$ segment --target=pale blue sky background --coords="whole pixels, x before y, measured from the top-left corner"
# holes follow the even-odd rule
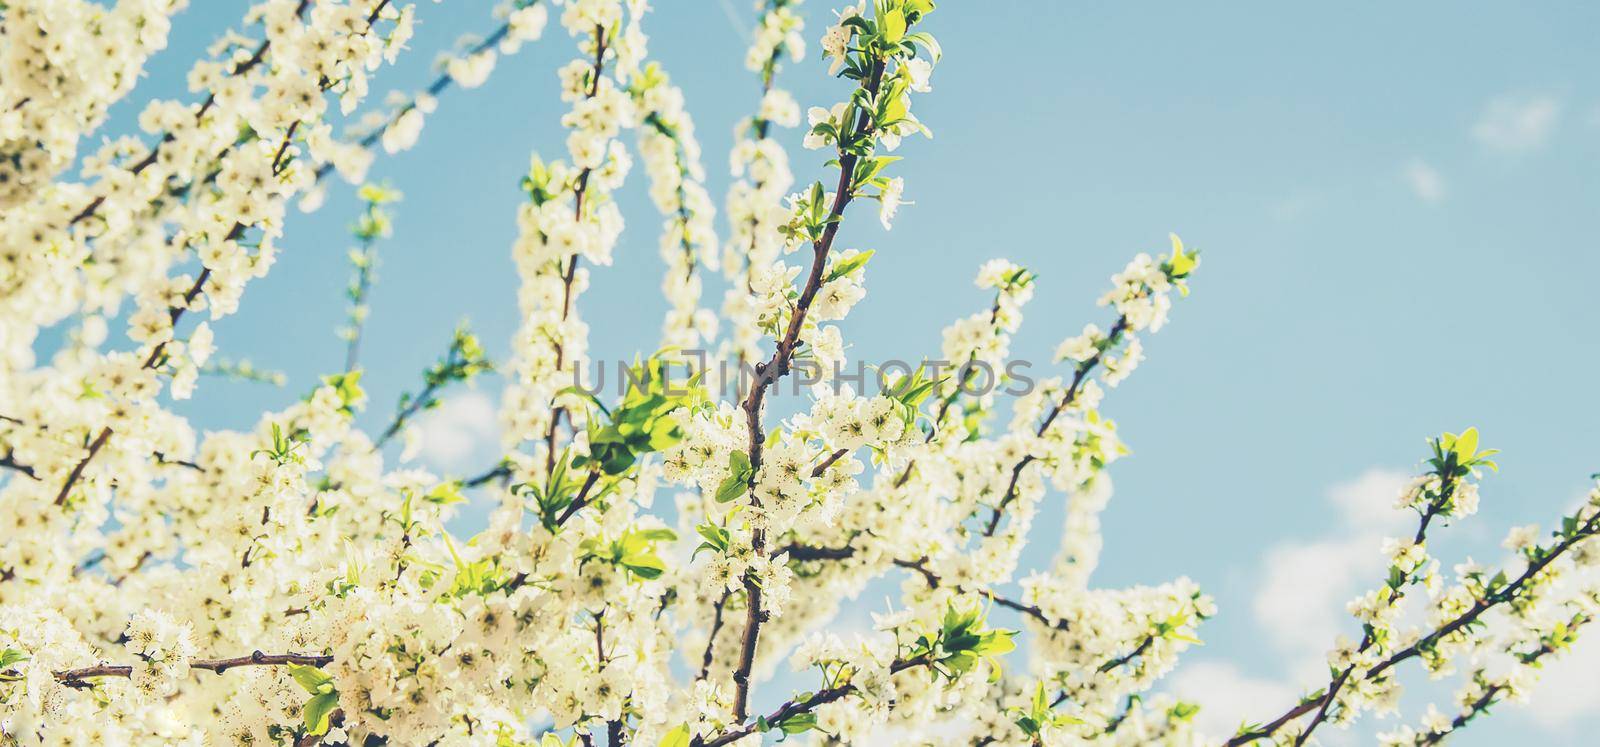
[[[1380,574],[1340,570],[1357,561],[1324,545],[1376,558],[1375,521],[1345,520],[1327,493],[1375,469],[1412,471],[1430,434],[1477,424],[1487,446],[1504,448],[1503,473],[1486,478],[1482,513],[1437,546],[1450,564],[1470,552],[1491,561],[1506,526],[1555,518],[1598,470],[1593,279],[1600,269],[1590,238],[1600,186],[1600,81],[1593,37],[1600,6],[1580,3],[1433,2],[1347,4],[1316,10],[1273,2],[947,2],[928,22],[947,54],[917,112],[936,134],[903,149],[909,205],[888,234],[863,210],[846,224],[840,247],[876,248],[867,296],[846,325],[854,356],[917,358],[936,353],[942,325],[989,302],[971,283],[981,261],[1003,255],[1041,274],[1015,354],[1044,362],[1060,338],[1106,316],[1092,301],[1135,251],[1161,251],[1171,230],[1205,253],[1192,296],[1177,303],[1171,326],[1147,341],[1148,362],[1105,403],[1135,453],[1117,465],[1099,585],[1154,583],[1187,573],[1215,595],[1223,612],[1202,631],[1209,645],[1192,653],[1188,683],[1259,718],[1277,715],[1292,697],[1271,689],[1314,666],[1320,646],[1296,647],[1257,596],[1286,553],[1312,554],[1302,583],[1348,634],[1342,603]],[[516,319],[510,247],[529,152],[563,153],[554,69],[575,55],[572,43],[554,23],[544,39],[503,62],[484,88],[446,92],[413,151],[379,161],[372,173],[405,191],[394,238],[386,242],[367,340],[369,424],[376,427],[466,316],[496,355],[505,353]],[[290,219],[279,266],[248,290],[241,313],[217,325],[221,352],[289,372],[288,390],[210,380],[183,409],[202,427],[242,427],[340,365],[347,224],[355,217],[353,190],[337,187],[322,212]],[[755,106],[757,86],[741,65],[753,12],[740,0],[661,0],[649,23],[653,53],[687,92],[720,204],[733,121]],[[656,228],[639,169],[623,197],[630,223],[612,268],[598,270],[583,305],[600,356],[654,347],[661,316]],[[1588,647],[1588,669],[1567,667],[1565,708],[1504,709],[1456,743],[1494,745],[1533,728],[1542,744],[1582,744],[1580,709],[1600,706],[1600,649]],[[431,79],[432,56],[462,33],[491,30],[488,2],[418,3],[419,30],[411,57],[380,72],[374,91],[413,90]],[[244,12],[244,3],[205,1],[176,18],[171,49],[155,58],[134,99],[179,95],[188,60]],[[831,5],[807,0],[809,58],[780,77],[805,105],[832,103],[847,89],[825,75],[815,47]],[[1049,558],[1060,514],[1057,497],[1036,530],[1039,558]],[[821,156],[798,149],[791,150],[800,180],[821,177]],[[493,461],[488,447],[456,466],[470,472]],[[1363,485],[1387,487],[1381,472]],[[124,129],[134,107],[117,110]]]

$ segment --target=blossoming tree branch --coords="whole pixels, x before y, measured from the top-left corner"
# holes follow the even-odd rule
[[[1435,744],[1525,689],[1537,667],[1566,650],[1597,612],[1597,592],[1578,571],[1600,564],[1600,489],[1547,532],[1513,530],[1505,565],[1442,570],[1429,539],[1477,510],[1481,473],[1495,466],[1474,429],[1437,436],[1395,508],[1417,516],[1415,532],[1387,543],[1388,572],[1350,606],[1349,636],[1331,644],[1326,677],[1229,734],[1197,734],[1194,704],[1163,696],[1158,682],[1195,643],[1214,605],[1189,579],[1116,590],[1092,585],[1112,464],[1125,452],[1105,397],[1135,369],[1199,264],[1176,236],[1164,253],[1135,255],[1100,299],[1106,315],[1063,340],[1052,375],[1007,402],[975,380],[999,375],[1037,280],[1026,268],[997,258],[976,274],[993,301],[948,325],[938,355],[954,369],[901,371],[876,393],[839,385],[846,347],[839,325],[874,278],[857,223],[892,224],[907,188],[896,164],[929,129],[913,112],[941,59],[933,0],[876,0],[842,8],[819,37],[839,101],[802,111],[780,84],[784,64],[809,52],[796,0],[766,0],[748,54],[750,115],[739,124],[720,230],[691,116],[667,71],[649,58],[645,0],[509,0],[413,94],[370,102],[369,85],[406,47],[416,15],[458,11],[382,0],[262,0],[188,71],[190,98],[145,103],[136,136],[101,139],[96,132],[165,39],[182,0],[13,0],[0,11],[0,537],[0,744],[753,745],[786,737],[818,744],[1306,744],[1365,715],[1395,710],[1407,672],[1462,676],[1458,695],[1383,736],[1391,744]],[[373,434],[352,425],[365,400],[361,359],[362,335],[398,190],[366,184],[354,234],[345,359],[302,397],[238,430],[197,432],[174,408],[208,376],[282,380],[248,363],[216,359],[212,322],[234,312],[280,251],[305,251],[281,230],[290,203],[314,210],[335,180],[361,185],[374,158],[411,147],[447,89],[481,86],[500,58],[541,37],[551,16],[567,34],[573,60],[559,70],[567,140],[532,158],[515,221],[519,320],[509,359],[494,363],[464,327]],[[658,350],[642,352],[616,393],[573,385],[589,346],[582,299],[625,228],[615,195],[640,160],[658,211],[667,313]],[[504,378],[502,447],[472,476],[436,476],[390,450],[459,384],[496,370]],[[900,586],[866,634],[830,628],[842,601],[885,579]],[[486,530],[466,538],[445,528],[470,491],[493,504]],[[788,161],[796,140],[826,179],[797,186]],[[674,380],[686,349],[713,350],[719,365]],[[814,385],[800,406],[771,407],[776,392],[803,376]],[[1064,531],[1031,526],[1045,500],[1065,501]],[[1029,537],[1056,548],[1048,568],[1021,566]],[[719,303],[704,297],[708,280],[729,288]],[[42,331],[64,340],[42,360]]]

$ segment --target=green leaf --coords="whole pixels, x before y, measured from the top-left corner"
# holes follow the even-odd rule
[[[802,712],[794,715],[777,724],[784,734],[799,734],[817,728],[817,715],[813,712]]]
[[[691,557],[691,561],[700,551],[708,549],[718,553],[726,553],[730,540],[730,534],[725,528],[708,523],[697,526],[697,533],[705,539],[695,550]]]
[[[877,122],[880,127],[889,127],[904,121],[909,111],[909,101],[905,95],[893,95],[893,90],[882,99],[883,105]]]
[[[363,201],[376,204],[382,204],[400,200],[403,196],[400,192],[385,184],[378,184],[368,183],[362,185],[358,190],[358,197]]]
[[[978,658],[970,653],[964,651],[949,655],[940,662],[957,675],[964,674],[976,665]]]
[[[1036,715],[1042,714],[1050,710],[1049,700],[1043,682],[1036,683],[1032,706],[1033,712]]]
[[[744,476],[740,474],[733,474],[723,480],[717,490],[715,498],[718,503],[728,503],[743,495],[748,486],[747,482]]]
[[[324,694],[332,690],[333,680],[331,676],[316,667],[300,665],[291,665],[288,670],[292,678],[304,689],[312,695]]]
[[[729,456],[730,475],[719,485],[715,498],[720,503],[726,503],[734,500],[743,495],[748,487],[748,483],[753,474],[748,457],[743,451],[733,450]]]
[[[1476,453],[1479,437],[1476,427],[1469,427],[1456,439],[1453,449],[1458,455],[1459,461],[1464,463],[1470,461]]]
[[[338,693],[330,691],[316,695],[309,700],[304,707],[305,725],[308,735],[321,735],[326,734],[330,725],[329,720],[330,715],[338,706]]]
[[[461,484],[458,480],[438,484],[424,497],[428,501],[440,505],[450,505],[464,502],[468,499],[461,493]]]
[[[658,747],[687,747],[690,743],[690,732],[689,727],[685,724],[681,724],[668,732],[658,743]]]
[[[843,258],[835,262],[832,269],[824,279],[824,283],[832,282],[848,275],[865,266],[876,250],[867,250],[858,253],[848,258]]]
[[[726,549],[729,541],[730,534],[726,528],[707,523],[697,526],[697,532],[710,543],[720,550]]]
[[[1015,649],[1016,645],[1013,639],[1014,631],[1000,630],[995,630],[983,634],[976,645],[971,649],[973,653],[982,656],[996,656],[1005,654]]]
[[[880,26],[883,39],[888,45],[898,44],[904,36],[907,25],[903,11],[897,8],[885,13],[880,20]]]
[[[677,535],[675,531],[667,528],[642,529],[632,534],[648,542],[669,541],[673,541],[677,539]]]
[[[1169,234],[1173,247],[1173,251],[1168,264],[1169,275],[1175,278],[1183,278],[1190,274],[1198,264],[1196,253],[1185,252],[1184,246],[1180,238],[1175,234]]]
[[[661,559],[652,553],[640,553],[626,556],[620,561],[622,565],[635,574],[643,578],[652,580],[661,576],[665,570],[665,564]]]
[[[29,660],[31,657],[23,651],[12,648],[7,648],[0,652],[0,670],[4,670],[18,663]]]

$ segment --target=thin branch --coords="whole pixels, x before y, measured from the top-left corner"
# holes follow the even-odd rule
[[[924,439],[925,444],[932,442],[940,432],[949,409],[958,399],[964,388],[976,374],[976,369],[972,365],[977,359],[976,353],[969,354],[967,361],[962,368],[962,376],[954,391],[942,401],[935,417]],[[903,487],[909,480],[916,465],[916,459],[911,459],[892,485],[897,489]],[[989,324],[993,325],[998,318],[1001,307],[1001,294],[997,293],[996,298],[991,307]]]
[[[705,680],[709,675],[714,658],[716,639],[724,625],[724,614],[726,605],[732,593],[725,589],[713,607],[713,618],[704,652],[702,658],[702,665],[696,681]]]
[[[1325,720],[1338,694],[1352,675],[1355,665],[1351,663],[1328,685],[1311,723],[1296,737],[1295,747],[1303,746],[1311,735]],[[1438,499],[1431,502],[1423,513],[1413,540],[1413,544],[1422,544],[1431,521],[1446,503],[1457,487],[1460,476],[1442,482]],[[1368,626],[1356,653],[1363,653],[1376,643],[1373,627]],[[1395,606],[1404,596],[1403,588],[1394,588],[1387,602],[1387,606]]]
[[[604,27],[596,25],[594,33],[595,52],[591,70],[590,86],[585,98],[592,99],[597,96],[604,69],[604,56],[607,49],[606,33]],[[564,324],[569,317],[573,301],[572,292],[580,255],[574,254],[569,260],[563,276],[563,288],[561,320]],[[556,443],[562,418],[566,411],[562,406],[553,410],[546,438],[546,471],[554,471],[556,454]],[[574,191],[574,220],[582,220],[588,184],[593,169],[584,168],[579,175]],[[555,345],[556,358],[555,369],[558,373],[565,363],[565,346],[558,340]]]
[[[841,448],[833,453],[811,471],[811,478],[820,478],[826,471],[830,467],[847,454],[849,450]]]
[[[977,594],[985,597],[997,604],[1032,618],[1048,627],[1063,631],[1069,630],[1067,621],[1052,618],[1037,606],[1024,604],[999,595],[990,590],[977,590],[955,585],[956,590],[962,593]],[[921,575],[930,588],[939,588],[943,582],[927,565],[927,557],[912,561],[897,559],[893,561],[896,566],[915,571]]]
[[[466,479],[462,483],[463,487],[478,487],[496,480],[504,480],[511,475],[511,468],[508,464],[502,463],[487,471],[471,478]]]
[[[112,434],[112,430],[106,426],[90,445],[88,453],[72,470],[59,492],[54,504],[63,505],[72,488]],[[211,268],[204,268],[192,286],[183,296],[183,305],[169,307],[171,326],[175,329],[178,322],[202,291],[211,274]],[[296,120],[286,131],[271,165],[272,172],[276,175],[300,122]],[[159,365],[169,341],[163,341],[153,348],[143,365],[144,369],[152,369]],[[235,240],[241,237],[248,227],[237,221],[227,235],[227,240]],[[390,0],[383,0],[374,9],[369,17],[366,32],[370,32],[373,23]],[[323,93],[334,85],[334,81],[323,81],[320,88]],[[302,12],[308,4],[309,0],[302,0],[297,10]],[[213,172],[207,179],[214,179],[217,172]]]
[[[411,417],[430,406],[433,401],[433,396],[442,386],[438,383],[429,381],[419,394],[399,410],[386,428],[374,442],[372,448],[375,451],[382,449],[387,443],[403,429]]]
[[[1482,614],[1495,606],[1509,602],[1516,598],[1523,588],[1547,566],[1574,546],[1600,532],[1600,512],[1586,522],[1580,529],[1558,544],[1539,560],[1529,565],[1521,575],[1498,592],[1488,595],[1463,613],[1412,645],[1393,655],[1367,672],[1367,677],[1378,675],[1397,664],[1420,654],[1446,636],[1476,621]]]
[[[778,379],[789,372],[792,356],[797,346],[807,312],[823,283],[824,269],[844,213],[852,198],[854,173],[859,157],[854,152],[843,155],[839,162],[840,176],[823,235],[813,243],[813,261],[806,283],[795,303],[785,335],[778,343],[770,361],[756,366],[757,379],[741,406],[745,413],[748,436],[751,504],[759,509],[760,503],[754,492],[754,484],[762,465],[762,448],[764,440],[762,417],[764,400],[768,390]],[[760,627],[768,615],[761,604],[762,591],[755,579],[747,574],[744,583],[747,600],[747,622],[738,664],[733,674],[736,690],[733,712],[737,721],[747,717],[750,682]],[[877,59],[863,88],[868,100],[875,100],[885,71],[885,62]],[[872,126],[870,112],[862,109],[852,130],[851,140],[867,134]],[[752,529],[752,549],[757,556],[765,553],[765,529],[758,526]]]
[[[20,463],[15,460],[13,452],[8,451],[3,457],[0,457],[0,468],[11,469],[36,481],[40,480],[32,466],[26,464]]]
[[[1430,649],[1441,639],[1479,619],[1484,613],[1497,606],[1514,600],[1532,579],[1536,577],[1551,563],[1578,543],[1600,532],[1600,514],[1596,514],[1581,527],[1555,546],[1539,560],[1530,564],[1520,576],[1498,591],[1476,601],[1472,607],[1414,643],[1369,669],[1361,675],[1361,679],[1371,679],[1384,673],[1389,669]],[[1238,747],[1272,735],[1292,721],[1322,706],[1326,695],[1308,699],[1262,727],[1235,736],[1226,743],[1227,747]]]
[[[85,456],[73,467],[54,501],[54,505],[59,506],[64,504],[73,486],[82,475],[89,464],[103,447],[112,435],[112,430],[108,427],[104,427],[96,437],[88,446]]]
[[[561,527],[574,515],[589,504],[588,496],[600,476],[600,470],[596,469],[589,472],[588,476],[574,499],[557,519],[556,526]]]
[[[1001,606],[1026,615],[1049,627],[1064,631],[1068,629],[1068,624],[1064,621],[1053,619],[1037,606],[1025,604],[987,590],[975,590],[957,585],[958,591],[982,596]],[[852,546],[836,547],[819,547],[791,543],[780,548],[779,554],[787,553],[791,561],[807,561],[840,560],[852,557],[856,552]],[[946,585],[944,581],[927,566],[927,557],[914,560],[894,559],[893,565],[918,573],[931,589]]]
[[[394,110],[382,126],[377,127],[356,141],[362,148],[370,148],[379,144],[386,129],[394,124],[403,116],[418,107],[417,98],[412,100]],[[463,53],[469,57],[497,47],[510,33],[510,21],[502,23],[480,42]],[[433,80],[424,90],[428,96],[436,97],[454,83],[455,78],[446,71]],[[325,162],[317,167],[315,175],[319,181],[334,170],[334,163]]]
[[[363,310],[372,287],[375,238],[371,236],[363,236],[357,268],[357,279],[352,298],[353,303],[351,324],[345,359],[344,371],[348,374],[357,368],[366,319],[366,314]]]
[[[1148,635],[1133,649],[1128,653],[1107,661],[1096,668],[1096,672],[1103,674],[1111,672],[1131,662],[1145,653],[1155,642],[1157,635]],[[1121,717],[1110,724],[1105,732],[1108,734],[1115,730],[1122,720],[1126,718],[1131,707],[1131,701],[1128,708],[1124,710]],[[1051,708],[1056,708],[1068,699],[1067,691],[1062,691],[1051,703]]]
[[[198,659],[190,662],[190,669],[208,671],[220,674],[237,667],[256,666],[301,665],[319,667],[327,665],[333,661],[332,655],[284,653],[280,654],[266,654],[258,650],[248,655],[238,657],[218,659]],[[130,677],[134,668],[130,665],[118,665],[102,664],[97,666],[53,672],[57,681],[69,687],[80,688],[93,687],[90,679],[98,677]]]
[[[153,452],[152,455],[159,464],[177,466],[183,467],[195,471],[205,471],[205,468],[195,462],[188,460],[171,458],[162,452]]]
[[[736,742],[760,730],[763,723],[770,728],[798,715],[812,711],[820,706],[843,698],[856,691],[855,685],[847,684],[817,691],[804,698],[788,701],[759,721],[746,723],[736,728],[705,736],[695,738],[692,743],[696,747],[718,747]],[[891,673],[898,673],[933,663],[930,655],[925,654],[911,659],[895,661],[890,667]]]
[[[1073,404],[1087,375],[1102,361],[1105,352],[1116,345],[1130,322],[1125,315],[1119,317],[1106,338],[1106,345],[1077,367],[1067,390],[1037,429],[1035,436],[1043,436],[1062,412]],[[993,536],[1009,503],[1016,498],[1018,485],[1022,471],[1037,458],[1030,454],[1021,459],[1012,469],[1007,488],[1002,499],[996,506],[993,514],[983,533],[985,537]]]
[[[1107,662],[1097,670],[1102,673],[1108,673],[1125,665],[1145,653],[1154,642],[1155,636],[1148,636],[1133,650],[1122,656]]]
[[[604,670],[607,662],[604,645],[604,620],[605,608],[595,616],[596,674]],[[608,744],[612,747],[621,747],[623,743],[623,724],[620,719],[607,721]]]
[[[165,132],[150,148],[146,155],[127,170],[130,175],[138,175],[157,161],[162,147],[176,139],[172,132]],[[256,48],[250,57],[229,71],[229,76],[234,77],[247,73],[262,62],[271,44],[271,39],[265,39]],[[95,215],[108,197],[103,194],[95,197],[68,221],[68,226],[75,225]],[[208,95],[196,112],[195,120],[200,122],[215,104],[217,94],[213,92]],[[301,17],[311,0],[301,0],[296,9],[296,15]]]

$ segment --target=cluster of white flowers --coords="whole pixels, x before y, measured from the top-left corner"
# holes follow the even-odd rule
[[[80,138],[103,123],[108,108],[132,89],[148,55],[165,48],[171,15],[187,5],[183,0],[124,0],[109,7],[82,0],[28,0],[7,4],[0,25],[0,65],[6,84],[0,94],[0,207],[12,208],[25,202],[73,162]]]
[[[754,115],[738,124],[726,238],[719,242],[694,127],[681,93],[646,55],[645,0],[510,0],[497,6],[498,29],[443,56],[438,80],[333,136],[330,94],[347,116],[364,100],[372,73],[407,45],[414,12],[385,0],[262,0],[245,19],[259,34],[228,33],[189,74],[200,103],[150,102],[139,121],[153,143],[112,139],[70,172],[77,148],[162,42],[175,1],[29,2],[7,5],[0,23],[10,84],[0,95],[0,239],[22,251],[0,251],[0,723],[2,743],[169,744],[753,745],[779,732],[833,744],[879,740],[986,745],[1197,743],[1193,704],[1147,693],[1197,638],[1214,605],[1189,579],[1123,589],[1091,587],[1112,466],[1127,450],[1102,401],[1143,359],[1142,335],[1160,330],[1199,259],[1174,236],[1169,254],[1136,256],[1102,300],[1116,315],[1061,343],[1058,372],[1033,376],[1008,358],[1038,278],[1006,259],[983,264],[976,283],[993,301],[944,329],[941,360],[871,381],[845,373],[844,320],[865,295],[873,251],[844,249],[866,198],[889,229],[906,201],[894,151],[927,129],[910,113],[942,52],[927,28],[932,0],[862,0],[820,32],[822,56],[850,88],[835,105],[812,107],[804,139],[837,173],[796,190],[778,128],[799,125],[800,104],[774,84],[780,63],[805,51],[796,0],[767,0],[745,63],[763,84]],[[198,433],[161,398],[186,398],[220,345],[207,321],[179,335],[189,313],[230,314],[250,280],[271,270],[288,200],[316,205],[325,173],[359,180],[376,154],[410,147],[445,86],[481,86],[501,58],[539,35],[553,13],[579,48],[560,73],[567,155],[530,163],[512,253],[522,284],[501,412],[507,439],[480,477],[445,479],[384,451],[449,385],[495,367],[465,330],[376,438],[354,426],[365,400],[356,359],[244,430]],[[1446,582],[1426,531],[1477,512],[1479,468],[1492,465],[1472,430],[1434,440],[1430,467],[1397,501],[1420,518],[1416,533],[1387,542],[1385,585],[1350,604],[1365,634],[1332,652],[1332,681],[1282,715],[1229,740],[1289,742],[1397,702],[1397,666],[1414,658],[1438,677],[1471,662],[1453,714],[1435,709],[1388,740],[1431,745],[1501,701],[1520,698],[1540,661],[1563,652],[1600,610],[1600,487],[1550,535],[1520,527],[1506,541],[1520,566],[1494,572],[1466,563]],[[589,344],[578,301],[624,231],[616,196],[638,157],[664,222],[666,349],[629,368],[622,393],[573,386]],[[870,633],[844,636],[827,628],[844,603],[887,574],[902,583]],[[1023,547],[1050,491],[1067,498],[1059,554],[1047,569],[1023,567]],[[679,376],[677,348],[712,340],[742,381]],[[784,663],[821,681],[763,714],[763,681]],[[448,526],[471,490],[484,490],[495,507],[483,532],[461,539]],[[719,264],[730,287],[719,318],[701,307],[701,286]],[[384,235],[386,190],[365,187],[364,235]],[[33,350],[43,330],[72,318],[64,346],[42,365]],[[786,384],[810,395],[768,419],[768,400]],[[1406,627],[1400,603],[1428,598],[1425,626]],[[109,321],[125,313],[132,344],[110,342]],[[653,511],[658,489],[672,492],[667,513]],[[1008,414],[997,394],[1018,385]],[[358,292],[351,327],[367,321]],[[1010,655],[1026,635],[1027,666]]]
[[[1545,657],[1558,655],[1574,642],[1581,628],[1589,624],[1600,611],[1600,591],[1590,586],[1584,592],[1574,595],[1557,605],[1544,605],[1538,618],[1530,618],[1525,625],[1510,626],[1489,645],[1480,646],[1472,661],[1479,661],[1456,694],[1454,716],[1430,703],[1419,727],[1403,726],[1379,736],[1384,745],[1436,745],[1501,702],[1526,702],[1535,673]]]
[[[799,106],[791,94],[776,85],[776,75],[783,58],[802,61],[806,47],[800,37],[804,21],[796,12],[801,0],[770,0],[764,4],[755,37],[747,52],[746,67],[760,76],[762,96],[755,114],[735,124],[735,142],[729,160],[734,181],[727,192],[726,207],[730,234],[725,246],[723,267],[730,284],[721,312],[727,320],[729,350],[738,362],[753,362],[762,355],[759,345],[762,339],[756,323],[754,282],[758,272],[770,266],[785,244],[779,229],[790,217],[782,202],[794,182],[785,148],[773,135],[773,126],[790,128],[799,124]]]
[[[1126,695],[1143,691],[1176,665],[1178,655],[1197,641],[1196,632],[1200,622],[1216,613],[1213,603],[1187,578],[1156,587],[1139,587],[1123,590],[1087,590],[1047,574],[1036,574],[1022,581],[1022,603],[1035,605],[1042,615],[1025,619],[1034,634],[1033,674],[1050,684],[1049,690],[1064,692],[1078,710],[1073,715],[1095,724],[1105,724]]]
[[[336,93],[347,111],[365,95],[369,74],[409,35],[409,12],[371,1],[308,4],[274,0],[254,6],[246,20],[261,26],[260,41],[232,34],[212,49],[215,59],[197,62],[188,78],[192,89],[207,92],[203,104],[151,101],[139,116],[140,127],[159,138],[148,146],[128,137],[110,141],[81,164],[87,183],[53,182],[31,192],[25,207],[0,215],[0,233],[11,246],[37,246],[39,250],[7,254],[0,293],[6,368],[32,365],[31,346],[41,328],[76,313],[83,321],[73,345],[47,367],[6,379],[9,415],[27,435],[13,451],[26,460],[39,483],[55,485],[54,504],[104,501],[113,476],[148,473],[150,453],[182,454],[192,434],[154,402],[161,376],[172,377],[172,396],[186,398],[214,345],[209,327],[203,324],[185,341],[177,338],[177,322],[188,312],[208,310],[213,320],[235,310],[248,280],[265,274],[273,264],[286,200],[317,179],[308,163],[318,158],[330,127],[323,119],[326,92]],[[127,335],[138,345],[136,351],[100,353],[95,348],[106,339],[104,318],[131,296]],[[57,53],[58,58],[101,53],[109,36],[62,34],[53,43],[85,47]],[[201,265],[199,274],[171,271],[188,263],[191,250]],[[65,75],[60,84],[71,89],[82,81]],[[5,17],[26,26],[29,12]],[[157,36],[167,21],[148,20]],[[10,407],[9,402],[34,402],[34,407]]]
[[[1322,723],[1348,723],[1365,711],[1394,712],[1403,693],[1396,666],[1415,657],[1435,679],[1455,674],[1457,662],[1471,662],[1473,669],[1458,697],[1455,717],[1430,706],[1420,730],[1405,726],[1382,735],[1385,744],[1436,744],[1498,702],[1520,698],[1542,659],[1565,651],[1600,609],[1600,556],[1600,486],[1562,524],[1548,543],[1541,544],[1536,527],[1512,528],[1504,546],[1520,555],[1522,566],[1491,572],[1470,561],[1455,567],[1456,583],[1447,585],[1426,549],[1427,532],[1435,523],[1476,513],[1478,498],[1476,481],[1483,467],[1495,468],[1492,449],[1478,449],[1478,431],[1469,429],[1459,435],[1447,433],[1431,442],[1430,470],[1403,489],[1396,506],[1420,516],[1415,536],[1387,540],[1382,548],[1390,564],[1384,585],[1350,602],[1350,612],[1362,623],[1363,635],[1359,642],[1342,638],[1328,657],[1332,681],[1285,714],[1261,727],[1246,727],[1228,743],[1240,745],[1267,738],[1276,744],[1298,743]],[[1417,586],[1427,592],[1427,611],[1424,627],[1403,624],[1400,602]]]
[[[568,3],[560,18],[563,26],[580,42],[582,56],[560,69],[562,98],[573,106],[561,120],[570,130],[567,140],[569,162],[556,161],[546,164],[535,156],[524,186],[530,197],[518,214],[519,235],[513,255],[523,281],[519,295],[523,323],[514,340],[511,378],[502,407],[508,444],[545,438],[550,464],[561,412],[579,419],[582,408],[551,409],[558,391],[570,386],[587,352],[587,328],[576,311],[576,301],[589,284],[589,270],[580,260],[599,265],[610,264],[612,250],[624,227],[621,212],[608,194],[622,184],[633,163],[618,135],[637,125],[638,111],[632,96],[618,80],[623,71],[637,70],[642,46],[638,25],[643,3],[629,2],[630,32],[622,31],[623,0],[579,0]]]
[[[357,183],[362,180],[373,159],[372,146],[379,146],[388,155],[411,149],[419,140],[428,115],[437,110],[439,94],[453,84],[474,88],[486,82],[500,57],[516,54],[524,44],[541,38],[548,19],[548,11],[543,0],[506,0],[494,6],[493,15],[502,22],[484,38],[469,34],[457,39],[455,52],[441,55],[438,65],[441,69],[440,76],[421,90],[409,95],[395,90],[385,97],[383,108],[369,111],[357,118],[341,140],[332,139],[330,131],[319,133],[320,145],[315,151],[321,158],[315,172],[318,179],[336,169],[347,182]],[[326,188],[320,184],[304,194],[299,204],[304,211],[319,209],[327,196]],[[391,61],[401,48],[393,45],[385,53]]]
[[[650,182],[651,199],[666,217],[660,237],[660,249],[667,268],[663,277],[663,290],[671,306],[663,323],[662,347],[695,349],[716,334],[717,319],[715,313],[700,306],[703,279],[698,269],[717,270],[719,258],[714,223],[714,206],[704,185],[705,175],[693,121],[686,109],[683,93],[656,64],[651,62],[629,85],[640,116],[639,151]]]
[[[442,54],[437,64],[446,76],[440,81],[450,81],[468,89],[482,86],[492,73],[500,57],[516,54],[524,43],[536,40],[542,35],[548,20],[548,10],[539,0],[509,0],[495,6],[494,14],[503,22],[485,38],[479,39],[469,35],[458,39],[455,52]],[[413,146],[420,135],[427,114],[432,113],[436,106],[435,95],[446,83],[436,82],[426,90],[408,98],[397,94],[393,102],[395,112],[387,116],[374,112],[365,124],[367,129],[381,132],[381,143],[385,152],[391,154],[406,150]]]
[[[139,660],[133,666],[130,680],[138,691],[152,697],[165,697],[177,692],[180,684],[189,674],[190,662],[195,656],[196,649],[189,624],[177,622],[161,611],[147,610],[136,614],[130,619],[126,633],[125,649]]]
[[[1020,327],[1022,320],[1021,308],[1033,297],[1035,276],[1032,272],[1007,260],[994,259],[980,267],[976,280],[978,288],[995,290],[994,304],[985,312],[978,312],[952,323],[943,330],[942,357],[956,369],[953,375],[940,381],[937,388],[941,405],[936,413],[934,426],[938,437],[949,437],[954,431],[943,430],[944,421],[957,397],[980,391],[969,406],[982,411],[992,407],[1002,377],[1008,375],[1011,337]]]

